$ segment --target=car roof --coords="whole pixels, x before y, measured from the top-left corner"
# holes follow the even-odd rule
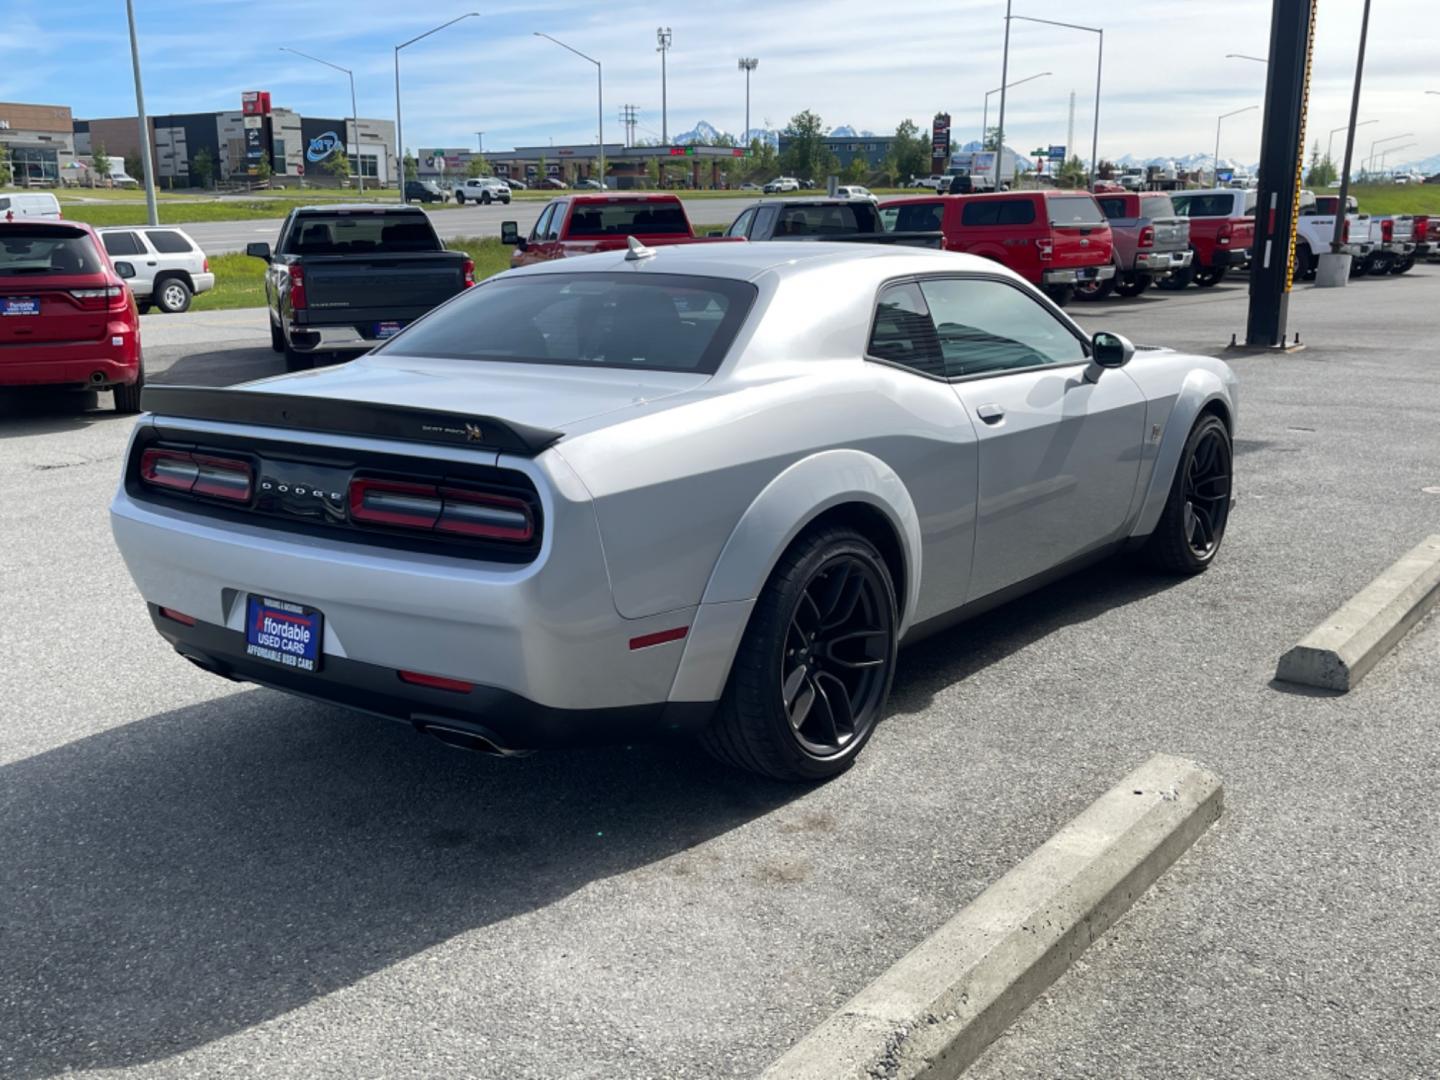
[[[993,261],[974,256],[925,248],[897,247],[841,242],[753,242],[703,241],[699,243],[657,246],[649,257],[632,260],[625,249],[561,260],[553,260],[513,270],[502,276],[511,277],[582,272],[639,272],[724,278],[749,282],[769,272],[792,276],[845,264],[868,271],[878,280],[908,274],[941,271],[979,271],[1014,276],[1012,272]]]
[[[128,231],[159,229],[180,233],[188,237],[188,233],[180,226],[163,224],[157,225],[151,225],[147,224],[100,226],[95,227],[97,232],[103,234],[118,231]]]
[[[94,236],[96,229],[87,223],[61,218],[18,217],[11,221],[0,215],[0,230],[8,228],[52,228],[64,230],[77,230]]]

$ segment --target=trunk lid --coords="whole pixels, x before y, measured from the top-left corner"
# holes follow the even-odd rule
[[[1111,260],[1113,240],[1108,221],[1093,198],[1087,194],[1047,195],[1046,204],[1050,221],[1053,246],[1049,267],[1065,269],[1108,264]]]

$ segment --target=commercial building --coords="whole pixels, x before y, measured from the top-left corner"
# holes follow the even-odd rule
[[[0,145],[6,149],[16,184],[57,185],[68,170],[74,171],[76,153],[71,110],[65,106],[0,102]]]
[[[581,179],[598,178],[598,144],[566,144],[515,148],[507,151],[484,151],[455,148],[423,148],[415,152],[418,178],[442,183],[457,182],[467,175],[473,159],[483,155],[487,174],[537,184],[543,177],[570,184]],[[608,187],[623,189],[648,185],[653,162],[663,164],[668,180],[683,179],[685,186],[719,188],[722,184],[721,163],[747,156],[745,149],[702,145],[629,147],[617,143],[604,145]]]
[[[870,167],[879,168],[888,156],[895,140],[893,136],[856,135],[852,136],[831,136],[820,139],[821,143],[835,155],[841,169],[848,167],[856,158],[860,158]],[[792,141],[782,132],[778,137],[778,153],[783,155]]]

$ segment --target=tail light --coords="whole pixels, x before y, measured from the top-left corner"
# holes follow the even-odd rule
[[[307,303],[303,267],[297,264],[289,266],[290,290],[290,298],[292,309],[297,310],[307,309]]]
[[[92,288],[84,288],[67,290],[72,298],[82,301],[102,301],[105,308],[109,310],[123,310],[129,306],[129,291],[123,284]],[[87,308],[101,306],[87,304]]]
[[[1138,241],[1138,246],[1144,248],[1149,248],[1154,246],[1155,238],[1155,231],[1153,226],[1147,226],[1142,227]]]
[[[1381,222],[1381,228],[1382,240],[1385,242],[1392,242],[1394,233],[1394,222],[1390,218]]]
[[[1040,261],[1050,261],[1053,257],[1053,249],[1054,243],[1053,238],[1045,237],[1035,239],[1035,243]]]
[[[205,273],[210,273],[210,265],[207,257],[203,259],[202,272]]]
[[[463,281],[466,288],[472,287],[476,284],[475,277],[475,264],[473,259],[466,258],[463,264]]]
[[[232,502],[249,503],[253,485],[253,468],[245,461],[175,450],[153,448],[143,451],[140,466],[141,481],[154,487],[190,494],[207,496]]]
[[[1429,219],[1427,215],[1416,215],[1413,219],[1413,239],[1417,242],[1425,242],[1428,238],[1428,231]]]
[[[1225,222],[1220,225],[1217,234],[1217,244],[1222,245],[1229,245],[1233,236],[1233,227],[1231,223]]]
[[[363,478],[351,482],[348,495],[350,518],[357,523],[516,543],[527,543],[535,537],[534,519],[528,504],[516,497],[438,485]]]

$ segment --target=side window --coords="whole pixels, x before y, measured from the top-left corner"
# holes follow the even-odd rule
[[[181,233],[171,230],[147,230],[145,234],[156,251],[163,254],[191,253],[194,249],[187,239]]]
[[[113,257],[136,256],[146,253],[135,234],[130,232],[107,232],[102,234],[103,244],[108,254]]]
[[[743,212],[726,232],[726,236],[747,236],[750,225],[755,215],[755,210],[751,208]]]
[[[925,374],[940,377],[946,376],[945,365],[935,331],[919,288],[913,282],[888,286],[880,295],[867,351],[868,355],[908,367]]]
[[[532,242],[542,240],[548,227],[549,220],[554,212],[555,206],[552,204],[545,208],[533,227],[529,239]]]
[[[558,241],[561,235],[561,231],[568,207],[566,203],[555,203],[549,219],[544,237],[545,241]]]
[[[968,279],[946,278],[921,282],[921,290],[933,321],[946,373],[953,378],[1047,365],[1065,365],[1085,362],[1088,356],[1080,339],[1042,304],[1020,288],[992,279]]]
[[[1006,199],[982,198],[965,204],[962,213],[961,225],[972,227],[987,227],[1030,224],[1035,220],[1034,201],[1027,199]]]
[[[754,228],[752,232],[762,237],[771,236],[778,211],[777,207],[771,205],[762,207],[757,211]]]
[[[1107,219],[1117,219],[1125,217],[1125,200],[1120,198],[1097,198],[1102,211]]]

